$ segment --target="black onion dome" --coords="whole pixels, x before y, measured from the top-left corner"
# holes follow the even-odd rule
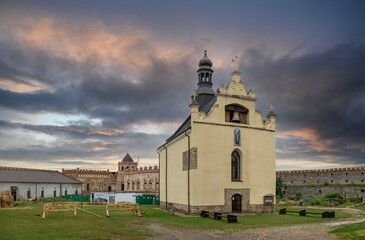
[[[203,58],[201,59],[200,60],[198,64],[199,67],[206,66],[211,67],[213,66],[213,62],[207,57],[207,50],[203,50],[205,51]]]

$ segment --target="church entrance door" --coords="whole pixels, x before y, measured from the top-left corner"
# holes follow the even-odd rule
[[[239,194],[234,194],[232,197],[232,212],[234,213],[238,213],[242,212],[242,196]]]

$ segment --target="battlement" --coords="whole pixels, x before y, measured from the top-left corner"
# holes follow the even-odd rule
[[[325,173],[350,172],[356,172],[365,171],[365,167],[353,167],[351,168],[337,168],[327,169],[309,170],[295,170],[281,171],[277,171],[276,174],[278,175],[292,174],[296,174],[315,173]]]
[[[139,172],[137,173],[149,172],[154,171],[152,172],[159,171],[159,169],[157,165],[154,166],[153,167],[151,166],[148,167],[144,166],[146,167],[141,167],[132,169],[128,169],[123,172],[125,173],[135,173]]]
[[[67,174],[90,174],[94,175],[97,174],[108,175],[108,177],[111,173],[110,174],[109,170],[92,170],[82,169],[76,168],[78,169],[62,169],[62,173]]]

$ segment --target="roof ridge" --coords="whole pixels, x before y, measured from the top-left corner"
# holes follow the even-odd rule
[[[15,170],[30,171],[37,171],[52,172],[56,172],[60,173],[60,171],[55,170],[39,169],[27,168],[11,167],[0,166],[0,170]]]

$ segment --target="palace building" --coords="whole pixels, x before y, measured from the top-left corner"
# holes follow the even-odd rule
[[[231,75],[231,79],[226,86],[219,87],[217,91],[213,91],[213,62],[209,59],[205,50],[203,58],[198,62],[198,89],[193,94],[190,106],[190,115],[176,131],[162,146],[158,148],[160,168],[160,208],[165,209],[172,208],[178,211],[189,214],[196,214],[202,210],[226,212],[274,212],[276,175],[275,140],[276,114],[271,110],[264,120],[260,111],[256,109],[256,95],[253,90],[246,91],[246,87],[241,79],[241,74],[238,70],[238,60],[233,60],[236,64],[236,69]]]
[[[108,170],[99,170],[71,169],[62,169],[62,173],[79,181],[82,182],[82,191],[84,195],[88,195],[93,192],[131,192],[142,193],[145,195],[158,195],[159,191],[159,171],[158,166],[138,167],[138,162],[134,161],[132,157],[127,153],[123,159],[118,164],[118,172],[111,172]]]

